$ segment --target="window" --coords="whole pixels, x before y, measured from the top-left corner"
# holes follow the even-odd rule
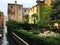
[[[34,12],[34,7],[33,10]]]
[[[38,9],[36,10],[37,12],[38,14]]]
[[[23,11],[26,12],[26,10]]]
[[[10,7],[13,8],[13,6]]]
[[[20,9],[21,9],[20,5],[19,8]]]

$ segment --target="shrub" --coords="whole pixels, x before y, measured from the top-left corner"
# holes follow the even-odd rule
[[[11,20],[6,23],[8,33],[10,33],[14,30],[16,29],[20,29],[20,24],[18,22]]]
[[[52,38],[46,37],[44,37],[38,36],[34,34],[27,31],[21,30],[16,30],[18,31],[13,31],[19,36],[31,45],[58,45],[58,44],[60,40],[56,40],[58,39],[60,38],[56,38],[50,37]]]
[[[22,23],[11,20],[9,20],[6,24],[8,32],[9,33],[10,31],[10,33],[14,30],[19,29],[30,30],[33,28],[35,28],[33,24],[30,24],[26,22]]]

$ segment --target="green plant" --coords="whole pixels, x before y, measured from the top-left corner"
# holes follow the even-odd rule
[[[42,45],[40,44],[45,45],[58,45],[60,40],[56,40],[59,39],[60,39],[60,38],[56,38],[50,37],[52,38],[46,37],[42,36],[44,37],[38,36],[37,35],[24,30],[15,30],[14,32],[23,39],[31,45]]]
[[[17,22],[12,20],[9,20],[6,24],[8,33],[10,33],[14,30],[16,29],[20,29],[20,23]]]
[[[34,23],[35,25],[36,21],[38,18],[37,14],[33,14],[32,17],[34,19]]]
[[[29,15],[27,13],[25,17],[26,18],[26,22],[29,22]]]
[[[56,20],[56,22],[58,22],[57,20],[60,20],[60,0],[56,0],[52,2],[52,13],[51,13],[52,14],[51,17],[52,17],[52,22],[53,20]],[[60,22],[60,21],[59,22]]]
[[[11,20],[9,20],[6,24],[8,31],[8,32],[12,32],[13,30],[20,29],[28,30],[28,31],[32,29],[32,28],[36,28],[34,27],[35,25],[34,24],[30,24],[27,22],[22,23]]]
[[[51,26],[51,11],[52,11],[51,7],[47,6],[43,6],[43,8],[40,20],[38,20],[38,28],[43,29]]]
[[[0,11],[0,18],[3,14],[4,13]]]

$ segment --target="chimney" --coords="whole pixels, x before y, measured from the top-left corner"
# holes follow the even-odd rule
[[[44,3],[44,0],[37,0],[36,3],[39,4]]]
[[[17,1],[15,1],[15,4],[17,4]]]

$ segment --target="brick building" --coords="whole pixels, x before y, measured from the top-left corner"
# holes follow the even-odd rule
[[[1,15],[0,18],[0,29],[3,28],[4,28],[4,17],[3,13],[1,14],[0,15]]]
[[[15,4],[8,3],[8,20],[14,20],[20,22],[21,22],[25,19],[24,16],[24,15],[28,14],[28,8],[24,8],[23,5],[19,4],[18,5],[16,0],[15,3]]]
[[[29,8],[23,8],[23,21],[26,21],[26,16],[29,15]]]

